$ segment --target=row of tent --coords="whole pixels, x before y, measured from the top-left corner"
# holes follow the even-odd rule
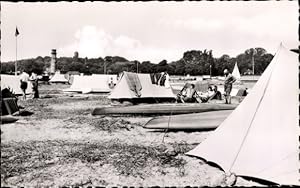
[[[71,80],[72,84],[69,88],[62,90],[65,92],[72,92],[89,93],[96,92],[106,93],[110,92],[109,98],[113,99],[124,98],[130,99],[133,98],[175,98],[175,97],[169,84],[167,84],[168,86],[164,86],[153,84],[151,78],[150,74],[139,74],[127,72],[123,72],[123,74],[119,80],[117,79],[117,75],[103,75],[99,74],[87,75],[74,75]],[[20,87],[20,83],[19,76],[9,75],[1,74],[1,88],[10,88],[16,94],[22,94]],[[63,74],[57,73],[48,81],[51,83],[65,83],[69,82],[64,76]],[[140,92],[141,92],[139,96],[136,95],[136,91],[132,90],[133,81],[126,79],[129,75],[136,76],[136,83],[138,80],[140,87]],[[32,85],[30,81],[27,88],[26,93],[31,94],[32,92]]]
[[[64,75],[59,73],[55,73],[49,81],[51,83],[63,83],[65,84],[70,82],[71,80],[72,84],[71,87],[65,90],[66,91],[79,92],[85,93],[94,92],[110,92],[112,88],[113,88],[117,81],[117,76],[115,75],[96,75],[86,76],[74,75],[70,81],[66,79]],[[4,88],[8,88],[18,95],[21,95],[22,93],[20,86],[20,77],[18,76],[1,74],[1,88],[4,89]],[[28,86],[26,91],[27,95],[33,93],[32,88],[32,83],[28,81]]]
[[[94,93],[110,93],[109,98],[112,99],[124,99],[143,98],[166,99],[175,99],[177,90],[181,90],[183,86],[180,86],[180,88],[172,87],[170,85],[168,77],[164,86],[157,84],[153,84],[153,80],[150,74],[124,72],[118,80],[116,75],[103,75],[99,74],[87,75],[75,75],[68,81],[63,74],[57,73],[50,79],[49,83],[72,83],[70,87],[62,91],[67,92]],[[13,90],[15,94],[22,94],[20,87],[20,82],[18,76],[10,75],[1,75],[1,88],[9,87]],[[200,88],[199,92],[200,91],[204,91],[207,90],[209,84],[221,84],[213,80],[195,81],[196,88]],[[129,76],[135,76],[136,82],[139,82],[140,88],[136,91],[132,90],[133,81],[128,79]],[[29,85],[26,91],[28,94],[32,93],[32,86],[30,81]],[[235,96],[240,90],[234,88],[231,95]],[[135,94],[140,91],[140,95]],[[205,90],[202,88],[206,88]],[[223,91],[220,87],[221,91]]]
[[[111,92],[109,99],[121,99],[144,98],[167,99],[175,99],[174,93],[171,87],[170,88],[170,83],[166,83],[167,87],[162,87],[158,85],[152,83],[153,81],[150,74],[139,74],[124,72],[119,82],[118,83],[117,75],[102,75],[98,74],[88,75],[76,75],[72,76],[70,80],[66,79],[65,75],[59,73],[61,72],[56,72],[49,81],[51,83],[70,83],[72,84],[70,88],[63,90],[66,92],[79,92],[83,93],[100,92],[104,93],[107,92]],[[11,75],[1,75],[1,88],[9,87],[13,90],[15,94],[22,94],[20,86],[19,78],[15,76]],[[133,76],[132,74],[136,75],[137,79],[140,83],[140,92],[141,92],[139,96],[136,95],[136,91],[131,91],[130,86],[132,85],[130,80],[126,79],[129,75]],[[238,68],[236,63],[233,73],[234,76],[239,79],[240,77]],[[26,93],[31,94],[32,92],[32,87],[29,81],[29,86]],[[237,94],[239,90],[233,89],[233,95]],[[167,82],[169,82],[169,78],[166,78]]]
[[[166,82],[163,86],[157,84],[153,84],[153,81],[150,74],[137,73],[125,72],[119,77],[121,78],[117,79],[117,75],[103,75],[81,76],[74,76],[73,82],[70,88],[63,90],[66,92],[80,92],[84,93],[95,92],[110,92],[108,98],[113,100],[116,99],[163,99],[167,100],[176,98],[176,90],[181,90],[183,86],[178,89],[171,86],[167,77]],[[219,85],[224,82],[216,80],[206,80],[194,82],[197,91],[204,92],[208,90],[208,86],[212,84]],[[233,88],[232,92],[232,96],[239,96],[242,89],[244,92],[244,88]],[[220,88],[219,89],[222,93],[224,89]],[[129,78],[132,77],[132,79]]]

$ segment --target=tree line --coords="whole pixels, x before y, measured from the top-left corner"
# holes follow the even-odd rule
[[[212,50],[193,50],[184,52],[183,57],[177,61],[167,62],[165,59],[157,63],[153,63],[149,61],[144,61],[140,62],[136,60],[130,61],[123,57],[115,56],[110,56],[95,58],[62,57],[57,58],[56,69],[61,71],[61,73],[65,73],[69,71],[78,71],[85,74],[116,74],[124,71],[144,73],[167,72],[171,75],[210,75],[215,76],[222,75],[225,68],[226,68],[232,71],[236,62],[237,62],[241,74],[252,74],[252,58],[254,58],[255,66],[255,74],[260,75],[265,69],[271,61],[274,56],[261,47],[248,49],[235,57],[231,57],[225,54],[218,58],[214,58]],[[36,58],[18,60],[18,68],[30,73],[33,71],[41,75],[50,65],[51,57],[47,56],[43,57],[40,56]],[[12,61],[1,63],[1,73],[5,73],[12,74],[14,71],[14,62]]]

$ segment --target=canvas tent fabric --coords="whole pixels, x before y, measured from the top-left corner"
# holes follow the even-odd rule
[[[20,87],[20,78],[19,76],[11,75],[7,75],[1,74],[1,89],[8,88],[10,88],[13,92],[13,93],[17,95],[21,95],[22,93],[22,91]],[[26,90],[26,94],[31,94],[33,93],[32,88],[32,84],[29,80],[28,85]]]
[[[117,76],[115,75],[94,74],[90,76],[83,75],[85,76],[75,75],[74,76],[72,84],[70,88],[63,90],[66,92],[80,92],[84,93],[101,92],[110,92],[114,86],[115,82]]]
[[[113,99],[124,99],[145,98],[171,98],[175,99],[175,96],[172,91],[171,87],[167,86],[161,86],[154,84],[152,84],[150,74],[134,73],[130,73],[132,74],[136,74],[140,82],[142,88],[140,91],[140,96],[137,96],[134,91],[130,90],[130,85],[125,77],[128,73],[129,72],[124,72],[118,83],[111,93],[108,97],[108,98]]]
[[[224,122],[204,141],[195,148],[187,153],[189,155],[200,157],[217,164],[226,172],[230,172],[240,176],[253,177],[273,182],[279,184],[300,185],[299,178],[298,134],[299,136],[298,113],[298,56],[280,45],[279,49],[271,62],[249,94]]]
[[[238,80],[242,79],[241,78],[240,72],[238,66],[237,67],[237,63],[236,61],[234,68],[232,72],[232,75]]]
[[[51,83],[68,83],[68,81],[63,74],[57,73],[55,73],[51,79],[48,81]]]

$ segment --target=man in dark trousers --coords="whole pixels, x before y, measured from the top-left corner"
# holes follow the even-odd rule
[[[39,98],[38,83],[38,78],[36,73],[34,72],[33,71],[29,79],[32,83],[32,89],[34,93],[33,99],[34,98]]]
[[[232,89],[232,85],[236,80],[236,78],[230,73],[229,73],[228,69],[225,69],[224,72],[225,77],[224,88],[225,104],[231,104],[231,96],[230,94]]]

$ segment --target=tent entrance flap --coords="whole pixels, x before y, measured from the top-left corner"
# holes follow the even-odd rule
[[[141,95],[142,86],[141,83],[137,74],[132,73],[129,73],[125,74],[125,77],[129,87],[131,91],[133,91],[136,96],[138,97],[142,96]]]

